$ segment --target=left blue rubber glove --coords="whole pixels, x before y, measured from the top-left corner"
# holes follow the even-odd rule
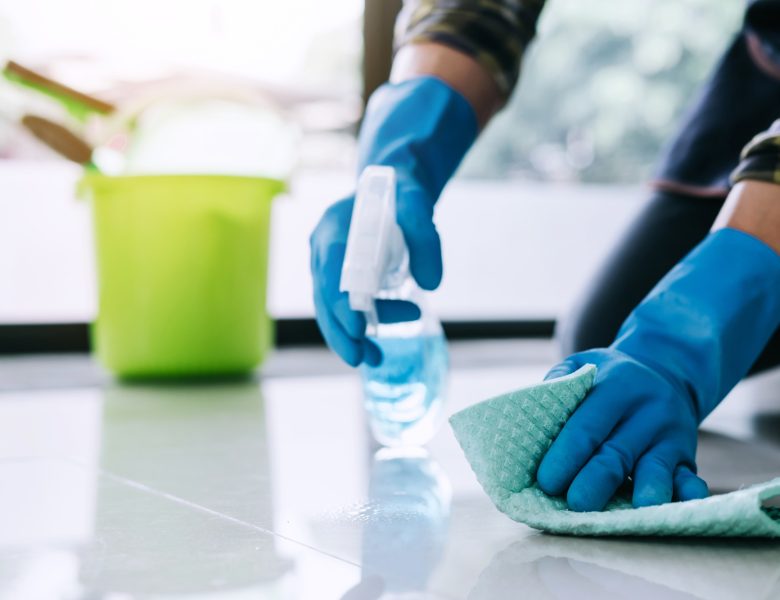
[[[707,496],[707,485],[696,476],[695,455],[698,426],[746,373],[780,324],[780,256],[762,241],[738,230],[723,229],[713,233],[666,275],[626,320],[611,347],[574,354],[549,372],[547,379],[569,374],[587,362],[597,365],[598,371],[593,390],[567,423],[541,462],[536,478],[542,490],[551,495],[565,495],[571,509],[579,511],[601,510],[630,476],[633,480],[633,505],[639,507]]]
[[[465,97],[441,80],[426,76],[381,86],[371,97],[360,132],[358,148],[358,171],[371,164],[394,167],[397,179],[396,218],[409,250],[409,266],[412,275],[421,289],[432,290],[438,286],[442,276],[441,243],[433,220],[434,206],[442,190],[476,137],[478,129],[476,115]],[[351,197],[329,206],[311,236],[311,267],[316,318],[327,344],[350,365],[356,366],[362,362],[375,366],[381,361],[381,353],[374,343],[366,337],[366,322],[362,313],[351,310],[346,293],[340,291],[340,280],[354,199]],[[414,320],[419,317],[419,309],[412,303],[394,300],[377,301],[378,318],[383,322]]]

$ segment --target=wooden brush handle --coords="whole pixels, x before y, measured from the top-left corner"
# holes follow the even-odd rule
[[[115,106],[92,96],[86,94],[47,77],[39,73],[21,65],[13,61],[8,61],[5,67],[6,71],[15,75],[32,84],[40,86],[57,93],[71,98],[91,108],[97,112],[105,114],[111,113],[115,110]]]
[[[65,127],[42,117],[31,115],[27,115],[22,118],[22,124],[37,138],[64,157],[79,164],[84,165],[90,162],[93,149],[82,139]]]

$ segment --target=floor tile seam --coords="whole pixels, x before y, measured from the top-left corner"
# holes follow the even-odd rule
[[[362,565],[320,549],[290,537],[218,511],[185,499],[165,491],[157,489],[129,478],[121,476],[106,470],[82,463],[74,459],[67,459],[63,458],[59,460],[74,463],[86,469],[91,468],[101,475],[127,486],[184,506],[190,509],[223,519],[229,522],[288,541],[317,553],[361,569]],[[461,598],[436,590],[428,590],[437,596],[438,600],[461,600]]]
[[[102,476],[126,486],[163,499],[207,515],[217,517],[231,523],[257,531],[292,543],[327,557],[357,568],[362,570],[362,565],[274,531],[226,514],[134,480],[81,461],[72,457],[45,455],[32,455],[21,457],[0,457],[0,464],[11,463],[26,463],[44,461],[52,461],[77,467],[87,471],[92,471]],[[460,600],[462,599],[439,590],[432,589],[427,590],[437,596],[434,600]]]
[[[97,467],[92,467],[98,473],[103,476],[122,484],[199,512],[263,533],[295,544],[322,555],[361,569],[359,564],[301,541],[274,531],[197,503],[168,492],[154,488],[148,485]],[[72,461],[86,468],[90,467],[76,461]]]

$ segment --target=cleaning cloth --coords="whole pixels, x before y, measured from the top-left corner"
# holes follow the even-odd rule
[[[514,520],[550,533],[590,536],[630,535],[635,536],[679,536],[780,537],[780,508],[769,506],[768,500],[780,496],[780,478],[733,492],[702,499],[633,509],[629,497],[616,496],[602,512],[577,512],[569,510],[564,498],[547,496],[536,484],[536,471],[545,453],[568,419],[592,387],[596,371],[595,365],[586,365],[570,375],[484,401],[455,414],[449,419],[455,435],[480,483],[497,508]]]

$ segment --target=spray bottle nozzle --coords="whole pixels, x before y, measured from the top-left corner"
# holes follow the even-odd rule
[[[396,221],[396,179],[394,168],[381,166],[368,166],[361,174],[354,203],[339,289],[348,293],[350,308],[366,313],[370,323],[376,321],[374,299],[383,287],[383,283],[388,273],[398,269],[403,262],[407,252],[402,233]]]

